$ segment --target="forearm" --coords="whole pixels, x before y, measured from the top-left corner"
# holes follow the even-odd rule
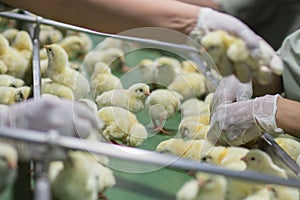
[[[220,10],[220,7],[218,3],[216,2],[218,1],[212,0],[177,0],[183,2],[185,2],[186,3],[195,5],[203,7],[208,7],[216,10]]]
[[[300,139],[300,117],[299,119],[300,113],[300,102],[298,102],[283,98],[278,98],[277,105],[276,119],[277,125],[278,127],[283,129],[285,132],[290,134]]]
[[[154,0],[150,1],[140,0],[129,0],[125,1],[121,0],[73,0],[72,2],[65,0],[46,0],[42,1],[36,0],[29,0],[25,1],[15,0],[5,0],[3,1],[15,7],[26,10],[43,17],[71,24],[99,31],[111,33],[119,33],[130,29],[142,27],[160,27],[175,30],[187,34],[193,29],[196,24],[198,13],[200,8],[196,6],[176,1],[168,1]]]

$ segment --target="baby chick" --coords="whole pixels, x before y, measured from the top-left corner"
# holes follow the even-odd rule
[[[203,101],[195,98],[191,98],[183,102],[181,106],[181,118],[183,119],[189,116],[193,116],[206,115],[209,117],[210,117],[210,110],[209,105],[208,105]]]
[[[43,78],[42,80],[42,84],[41,91],[42,89],[42,94],[51,94],[56,96],[60,98],[64,98],[72,100],[73,98],[74,100],[74,94],[71,88],[70,88],[66,86],[52,81],[51,79],[47,78]]]
[[[20,87],[24,85],[24,81],[23,80],[10,75],[2,74],[0,76],[0,86],[13,87]]]
[[[187,117],[182,120],[181,121],[178,127],[178,130],[180,134],[183,139],[205,139],[210,126],[209,125],[209,117],[194,116],[190,116],[188,117]]]
[[[206,93],[207,91],[204,75],[197,73],[185,73],[177,76],[169,86],[168,84],[168,89],[171,90],[175,91],[182,95],[183,99],[182,101],[186,101],[187,99],[200,97]]]
[[[105,125],[103,131],[103,135],[109,140],[116,143],[116,140],[121,141],[123,144],[131,146],[140,146],[147,137],[147,133],[146,129],[143,125],[139,123],[135,115],[129,111],[123,108],[119,107],[110,106],[108,107],[101,108],[98,112],[99,117],[102,119]]]
[[[109,91],[104,92],[100,95],[96,97],[96,102],[99,108],[101,108],[107,106],[118,106],[126,109],[130,111],[130,112],[137,113],[144,109],[144,106],[146,98],[150,95],[149,87],[147,84],[141,83],[137,83],[132,85],[127,89],[117,89]]]
[[[180,62],[176,59],[171,57],[162,56],[154,60],[149,59],[145,59],[139,62],[137,66],[141,71],[143,77],[143,81],[148,84],[151,84],[153,90],[158,88],[158,84],[164,87],[167,87],[175,78],[181,71],[181,66]]]
[[[65,50],[67,54],[69,59],[71,60],[78,59],[80,56],[85,54],[85,42],[81,36],[77,35],[69,35],[61,40],[58,44]]]
[[[15,39],[17,34],[19,31],[18,29],[14,28],[10,28],[5,30],[2,32],[2,35],[8,40],[10,45],[12,44]]]
[[[5,63],[1,60],[0,61],[0,74],[6,74],[8,70],[8,69]]]
[[[31,58],[33,48],[33,44],[30,36],[28,32],[24,31],[19,31],[16,35],[14,40],[13,41],[11,45],[11,47],[15,49],[29,62]]]
[[[201,154],[200,152],[204,151],[205,145],[208,143],[204,140],[184,140],[180,138],[173,138],[166,140],[159,143],[156,148],[156,151],[164,153],[166,153],[185,158],[200,161],[201,159]],[[207,147],[210,148],[210,147],[211,146]]]
[[[171,134],[167,131],[163,129],[164,125],[163,123],[167,120],[173,117],[180,109],[182,96],[178,93],[170,90],[164,89],[158,89],[153,91],[147,99],[145,104],[150,116],[154,126],[154,131],[162,132],[164,134]],[[157,124],[157,121],[159,121],[159,124]]]
[[[274,164],[272,160],[267,153],[264,152],[260,150],[252,149],[251,149],[244,158],[241,159],[246,162],[247,168],[245,169],[255,171],[273,176],[277,176],[283,178],[288,178],[288,177],[285,171],[281,168]],[[296,188],[291,188],[283,186],[275,185],[269,185],[277,199],[295,200],[299,200],[299,190]]]
[[[18,102],[26,100],[29,96],[31,91],[30,87],[26,86],[18,87],[19,88],[10,87],[0,86],[0,104],[5,104],[10,105],[15,103]]]
[[[296,140],[291,138],[279,137],[278,137],[274,139],[278,144],[292,159],[296,161],[298,157],[300,154],[300,142],[299,142]]]
[[[93,96],[97,97],[97,96],[102,94],[104,92],[116,89],[123,89],[123,87],[121,82],[119,78],[111,73],[111,69],[108,66],[108,65],[102,62],[99,62],[95,64],[95,68],[90,81],[91,89]]]
[[[61,31],[51,26],[44,25],[40,25],[39,40],[40,46],[42,46],[51,44],[60,42],[63,38],[63,35]]]
[[[251,149],[242,159],[246,164],[247,166],[246,170],[258,171],[258,172],[267,174],[284,178],[287,178],[287,175],[285,171],[281,168],[274,164],[272,160],[268,154],[260,150],[256,149]]]
[[[183,60],[181,63],[181,67],[182,67],[181,71],[184,73],[189,73],[193,72],[197,73],[199,72],[198,67],[198,65],[192,60]]]
[[[71,151],[68,153],[68,157],[63,163],[63,167],[57,174],[54,178],[52,178],[51,186],[54,199],[60,199],[67,200],[71,199],[76,200],[76,199],[80,200],[84,199],[91,200],[98,200],[98,192],[102,192],[99,187],[99,181],[106,178],[103,173],[103,168],[99,166],[100,164],[88,153]]]
[[[179,200],[196,200],[201,199],[208,200],[212,199],[219,200],[225,200],[226,198],[227,185],[227,181],[225,177],[220,175],[210,174],[199,172],[196,175],[196,180],[193,180],[189,181],[183,185],[177,193],[176,195],[176,199]]]
[[[252,194],[251,194],[244,199],[243,200],[270,200],[274,199],[274,197],[273,192],[269,189],[265,187],[256,191]]]
[[[72,69],[68,66],[68,57],[66,53],[62,47],[57,44],[51,44],[53,45],[49,45],[45,46],[46,50],[47,50],[48,62],[47,74],[53,81],[57,83],[62,84],[72,89],[74,93],[75,99],[78,99],[86,97],[90,90],[89,84],[86,78],[78,72]]]
[[[25,75],[28,71],[30,67],[30,60],[25,58],[21,53],[20,51],[15,48],[12,48],[9,44],[8,40],[2,35],[0,33],[0,60],[6,65],[7,69],[7,74],[14,76],[18,78],[24,79]]]
[[[125,63],[124,52],[121,50],[117,48],[108,48],[110,49],[102,50],[95,50],[91,51],[85,55],[85,57],[83,63],[84,70],[86,71],[86,74],[90,76],[93,73],[95,65],[98,62],[103,62],[107,64],[111,69],[113,71],[119,71],[124,72],[128,71],[128,67],[123,63]]]
[[[246,169],[246,164],[242,159],[249,151],[248,149],[241,147],[233,147],[215,146],[208,151],[206,155],[202,156],[201,160],[206,162],[220,166],[222,166],[229,169],[235,170],[242,171]]]

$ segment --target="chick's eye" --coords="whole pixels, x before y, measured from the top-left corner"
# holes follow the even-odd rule
[[[251,157],[251,160],[254,161],[256,160],[255,157]]]
[[[143,89],[139,89],[139,92],[143,92]]]

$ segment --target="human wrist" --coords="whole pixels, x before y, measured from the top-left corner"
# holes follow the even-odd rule
[[[262,97],[258,97],[254,99],[253,110],[253,115],[257,125],[263,132],[266,132],[275,134],[279,134],[284,133],[283,129],[278,127],[277,124],[276,118],[277,108],[277,101],[280,97],[280,95],[266,95]]]

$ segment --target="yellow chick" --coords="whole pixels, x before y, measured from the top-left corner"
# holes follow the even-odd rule
[[[15,103],[18,102],[26,100],[29,96],[31,91],[30,87],[26,86],[18,87],[19,88],[10,87],[0,86],[0,104],[5,104],[10,105]]]
[[[102,119],[105,125],[104,127],[103,134],[108,140],[116,143],[116,140],[120,141],[124,144],[130,146],[140,146],[147,137],[147,130],[143,125],[139,123],[135,115],[129,111],[120,107],[116,107],[110,106],[108,107],[101,108],[98,112],[99,117]]]
[[[39,40],[40,46],[42,46],[51,44],[60,42],[63,38],[63,35],[61,31],[51,26],[44,25],[40,25]]]
[[[201,152],[205,151],[206,146],[204,146],[208,143],[204,140],[198,139],[200,140],[186,140],[179,138],[173,138],[166,140],[159,143],[156,148],[156,151],[160,152],[165,153],[171,154],[176,156],[194,160],[199,161],[201,160]]]
[[[209,55],[217,66],[221,74],[225,76],[229,75],[233,73],[233,70],[232,63],[226,55],[226,53],[229,43],[229,38],[226,38],[227,34],[226,35],[224,31],[214,31],[205,35],[200,41],[203,47],[205,48]]]
[[[186,101],[187,99],[200,97],[206,93],[207,91],[204,75],[197,73],[185,73],[177,76],[169,86],[168,84],[168,90],[172,90],[177,92],[183,96],[183,100],[181,101]]]
[[[182,70],[180,70],[184,73],[191,73],[191,72],[195,73],[199,73],[198,66],[193,60],[183,60],[181,63]]]
[[[0,86],[13,87],[20,87],[24,85],[24,81],[23,80],[10,75],[2,74],[0,74]]]
[[[1,178],[0,183],[0,198],[3,199],[12,199],[12,188],[16,179],[17,175],[18,161],[18,157],[17,150],[12,146],[4,142],[0,142],[0,170],[0,174]]]
[[[104,92],[116,89],[123,89],[123,86],[119,78],[111,73],[111,69],[108,66],[108,65],[102,62],[99,62],[95,64],[95,68],[93,74],[92,74],[90,82],[92,94],[95,98],[96,97]]]
[[[177,193],[176,195],[176,199],[179,200],[202,200],[200,199],[207,200],[213,199],[218,200],[225,200],[226,198],[227,185],[227,181],[225,177],[220,175],[210,174],[200,172],[196,172],[196,180],[193,180],[189,181],[183,185]]]
[[[181,71],[181,66],[180,62],[176,59],[171,57],[162,56],[154,60],[146,59],[143,60],[139,62],[137,66],[141,71],[143,77],[143,81],[148,84],[151,84],[153,87],[153,89],[157,89],[159,85],[165,87],[167,87],[175,78]]]
[[[285,171],[281,168],[274,164],[272,160],[267,153],[263,152],[263,151],[255,149],[251,149],[244,158],[241,159],[246,162],[247,168],[245,169],[249,170],[258,171],[256,172],[264,173],[269,175],[276,176],[283,178],[288,178],[288,177]],[[290,200],[299,200],[299,190],[295,188],[291,188],[283,186],[275,185],[269,185],[277,199]]]
[[[154,90],[146,100],[145,104],[150,116],[154,126],[154,131],[156,131],[160,132],[164,134],[171,134],[163,128],[164,126],[164,122],[169,119],[173,117],[180,109],[182,96],[179,94],[177,92],[165,89],[156,89],[158,90]],[[159,121],[159,124],[157,124],[157,121]]]
[[[10,47],[9,44],[8,40],[2,35],[0,33],[0,60],[6,65],[7,69],[7,74],[14,76],[18,78],[24,79],[25,75],[28,71],[30,67],[30,60],[27,59],[15,48]]]
[[[99,172],[103,170],[102,165],[100,168],[98,162],[89,155],[89,153],[82,152],[70,151],[68,153],[68,157],[63,163],[63,168],[58,172],[54,179],[51,183],[52,192],[54,199],[75,200],[80,200],[84,199],[91,200],[98,200],[98,192],[103,192],[99,190],[99,180],[106,177],[100,177],[100,175],[105,175]]]
[[[11,47],[15,49],[29,62],[31,59],[32,54],[33,46],[32,40],[28,32],[24,31],[19,31],[15,37],[11,45]]]
[[[43,78],[41,88],[42,94],[51,94],[56,96],[60,98],[64,98],[72,100],[74,99],[74,94],[71,88],[70,88],[66,86],[52,81],[51,79],[47,78]]]
[[[128,67],[124,65],[125,61],[124,52],[121,50],[117,48],[108,48],[110,49],[102,50],[93,50],[86,54],[84,59],[83,64],[84,69],[89,76],[93,73],[95,65],[98,62],[103,62],[107,64],[111,69],[113,71],[119,71],[123,72],[128,71]]]
[[[178,130],[180,134],[183,139],[205,139],[210,126],[209,125],[209,116],[208,118],[206,117],[190,116],[185,118],[179,123]],[[203,120],[203,124],[202,122]]]
[[[57,83],[62,84],[72,89],[74,94],[75,99],[85,98],[88,94],[90,90],[89,84],[86,78],[78,72],[72,69],[68,66],[68,57],[66,53],[62,47],[57,44],[51,44],[53,45],[49,45],[45,46],[45,47],[47,51],[48,59],[48,63],[47,74],[52,81]]]
[[[2,35],[8,40],[10,45],[12,44],[15,39],[16,36],[19,31],[18,29],[14,28],[9,28],[5,30],[2,32]]]
[[[157,72],[156,83],[157,83],[166,87],[171,83],[172,83],[175,78],[181,73],[181,64],[177,59],[170,57],[163,56],[158,58],[153,62],[157,63]]]
[[[8,69],[5,63],[1,60],[0,61],[0,74],[6,74],[8,70]]]
[[[278,144],[292,159],[296,161],[298,157],[300,154],[300,142],[294,139],[290,138],[280,137],[275,138],[275,140]]]
[[[145,102],[146,98],[150,95],[149,85],[142,83],[137,83],[132,85],[127,89],[117,89],[104,92],[100,95],[96,97],[96,102],[98,106],[98,108],[102,108],[106,106],[118,106],[126,109],[130,111],[130,112],[137,113],[144,109]]]
[[[122,40],[114,38],[108,37],[106,38],[97,45],[96,45],[95,49],[98,50],[105,50],[111,48],[116,48],[123,49],[124,47],[124,43],[126,43]]]
[[[260,150],[256,149],[252,149],[241,159],[246,163],[247,167],[246,170],[258,171],[258,172],[267,174],[269,175],[276,176],[284,178],[288,178],[286,172],[281,168],[274,164],[272,160],[268,154]]]
[[[252,194],[251,194],[242,200],[270,200],[274,199],[274,195],[272,191],[269,190],[271,189],[269,189],[265,187],[256,191]]]
[[[69,35],[61,40],[58,44],[65,50],[67,54],[69,59],[71,60],[78,59],[80,56],[85,54],[86,48],[85,46],[86,44],[82,37],[79,35]]]
[[[183,102],[181,106],[181,118],[183,119],[189,116],[192,116],[207,115],[209,119],[210,115],[210,109],[208,105],[203,101],[195,98],[191,98]]]
[[[246,165],[245,161],[242,160],[249,151],[248,149],[241,147],[232,147],[216,146],[212,148],[205,154],[207,155],[203,155],[201,160],[206,162],[220,166],[222,166],[229,169],[235,170],[242,171],[246,169]]]

